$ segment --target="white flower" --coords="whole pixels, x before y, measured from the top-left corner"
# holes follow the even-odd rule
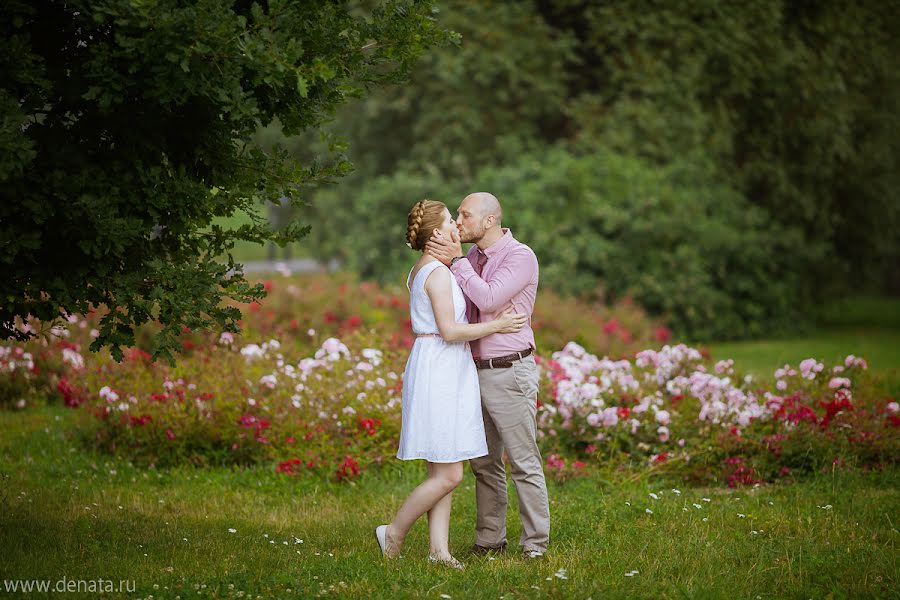
[[[63,348],[63,361],[71,365],[75,370],[84,368],[84,360],[82,356],[77,352],[69,348]]]
[[[237,530],[233,528],[229,528],[228,531],[230,533],[236,533]]]

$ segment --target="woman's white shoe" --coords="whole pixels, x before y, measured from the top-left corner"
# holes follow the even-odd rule
[[[382,556],[387,556],[386,549],[386,535],[387,525],[380,525],[375,528],[375,535],[381,551]]]
[[[459,560],[454,557],[450,556],[449,558],[437,558],[429,554],[428,559],[430,562],[439,564],[460,570],[464,570],[464,566]]]

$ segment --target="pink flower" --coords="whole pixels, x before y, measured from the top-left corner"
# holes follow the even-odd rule
[[[666,442],[669,440],[670,432],[668,428],[664,426],[660,426],[657,430],[658,435],[659,433],[659,438],[661,442]]]
[[[848,378],[836,377],[831,379],[828,385],[830,389],[835,389],[839,388],[843,386],[848,388],[851,386],[851,382]]]
[[[606,427],[610,427],[614,426],[618,423],[619,419],[616,407],[609,407],[604,410],[602,414],[603,424]]]
[[[662,425],[668,425],[670,421],[670,413],[664,410],[660,410],[656,412],[655,419]]]
[[[900,412],[900,405],[898,405],[898,402],[894,401],[887,404],[886,408],[889,412],[894,414],[898,413],[899,410]]]
[[[560,470],[565,467],[565,460],[561,458],[558,454],[550,454],[546,460],[546,465],[548,469]]]

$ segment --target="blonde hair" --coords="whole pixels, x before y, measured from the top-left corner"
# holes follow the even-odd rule
[[[424,250],[425,245],[430,238],[433,229],[440,228],[444,221],[443,212],[446,208],[445,204],[439,201],[425,199],[416,203],[409,212],[406,238],[408,247],[419,251]]]

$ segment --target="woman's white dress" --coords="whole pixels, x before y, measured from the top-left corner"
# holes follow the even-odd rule
[[[447,342],[436,336],[416,337],[404,372],[402,392],[402,425],[397,458],[404,460],[421,459],[436,463],[450,463],[488,455],[481,406],[479,381],[468,342]],[[425,289],[425,281],[435,269],[450,270],[437,260],[422,266],[411,283],[407,277],[407,286],[410,291],[410,309],[413,333],[439,333],[431,303]],[[465,297],[454,276],[450,272],[455,319],[459,323],[467,323]]]

